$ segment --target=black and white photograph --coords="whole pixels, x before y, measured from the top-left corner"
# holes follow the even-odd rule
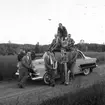
[[[105,0],[0,0],[0,105],[105,105]]]

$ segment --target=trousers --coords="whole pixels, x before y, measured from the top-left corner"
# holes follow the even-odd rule
[[[69,63],[67,64],[68,68],[70,71],[70,78],[73,79],[74,79],[74,70],[75,62],[71,63]]]
[[[19,69],[19,84],[24,85],[26,81],[28,78],[28,69],[23,67]]]
[[[55,70],[48,70],[47,72],[50,79],[50,84],[53,84],[51,85],[55,84]]]
[[[69,78],[67,66],[67,63],[64,63],[64,68],[65,74],[64,72],[65,78],[65,84],[68,84],[69,82]]]
[[[60,78],[62,83],[64,83],[68,84],[69,82],[69,78],[67,66],[67,63],[63,63],[65,64],[60,64]]]

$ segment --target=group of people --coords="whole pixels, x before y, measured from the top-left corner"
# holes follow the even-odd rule
[[[49,85],[53,87],[55,86],[56,71],[58,75],[59,73],[60,75],[61,84],[63,84],[68,85],[70,81],[72,81],[74,78],[74,67],[76,62],[77,54],[77,50],[75,48],[71,48],[73,49],[69,52],[65,52],[67,51],[63,48],[61,48],[61,52],[59,53],[61,53],[59,58],[61,59],[58,60],[56,59],[54,53],[49,50],[47,52],[46,56],[44,57],[45,67],[48,75],[50,79],[49,81]]]
[[[72,80],[74,77],[74,67],[76,60],[77,55],[77,51],[74,46],[75,41],[71,38],[71,34],[68,34],[66,29],[60,22],[59,25],[57,33],[55,36],[55,40],[54,38],[47,52],[46,53],[45,57],[44,55],[44,60],[45,68],[49,77],[49,86],[50,84],[53,88],[55,85],[55,81],[56,73],[58,73],[58,71],[59,71],[61,83],[62,84],[68,85],[69,83],[70,78],[69,78],[70,76]],[[36,59],[35,58],[35,53],[33,52],[27,52],[27,54],[24,50],[20,50],[20,53],[18,55],[18,61],[19,75],[19,79],[18,84],[19,88],[24,88],[24,84],[29,76],[29,73],[33,73],[32,66],[32,60]],[[58,60],[56,59],[55,54],[56,51],[59,51],[60,53],[60,59]]]
[[[59,71],[61,83],[62,84],[68,85],[71,78],[72,81],[74,78],[74,68],[77,56],[77,50],[74,46],[75,41],[71,38],[71,34],[67,34],[67,31],[65,27],[60,23],[59,24],[59,25],[57,33],[55,36],[55,40],[54,38],[49,48],[45,57],[44,56],[45,67],[50,79],[49,84],[50,85],[54,87],[55,85],[55,78],[56,76],[55,73],[57,69],[57,73]],[[61,59],[57,60],[55,57],[55,53],[56,51],[60,52],[60,56],[59,58]]]
[[[53,52],[58,51],[60,51],[61,48],[63,48],[67,51],[70,51],[73,46],[74,48],[74,45],[75,41],[71,38],[71,34],[68,34],[67,30],[60,22],[59,24],[59,28],[58,26],[57,34],[55,34],[55,37],[52,42],[49,48],[49,50]]]

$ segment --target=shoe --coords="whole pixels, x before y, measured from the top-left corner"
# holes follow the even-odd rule
[[[21,84],[18,84],[19,88],[23,88],[25,87]]]
[[[55,87],[55,84],[51,84],[50,86]]]
[[[70,85],[67,83],[65,83],[65,86]]]
[[[59,83],[62,84],[64,84],[64,82]]]

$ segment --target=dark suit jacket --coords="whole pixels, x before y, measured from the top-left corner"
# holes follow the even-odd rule
[[[56,33],[60,34],[60,37],[66,37],[67,35],[67,31],[65,27],[63,26],[62,30],[59,26],[58,28],[58,32]]]

